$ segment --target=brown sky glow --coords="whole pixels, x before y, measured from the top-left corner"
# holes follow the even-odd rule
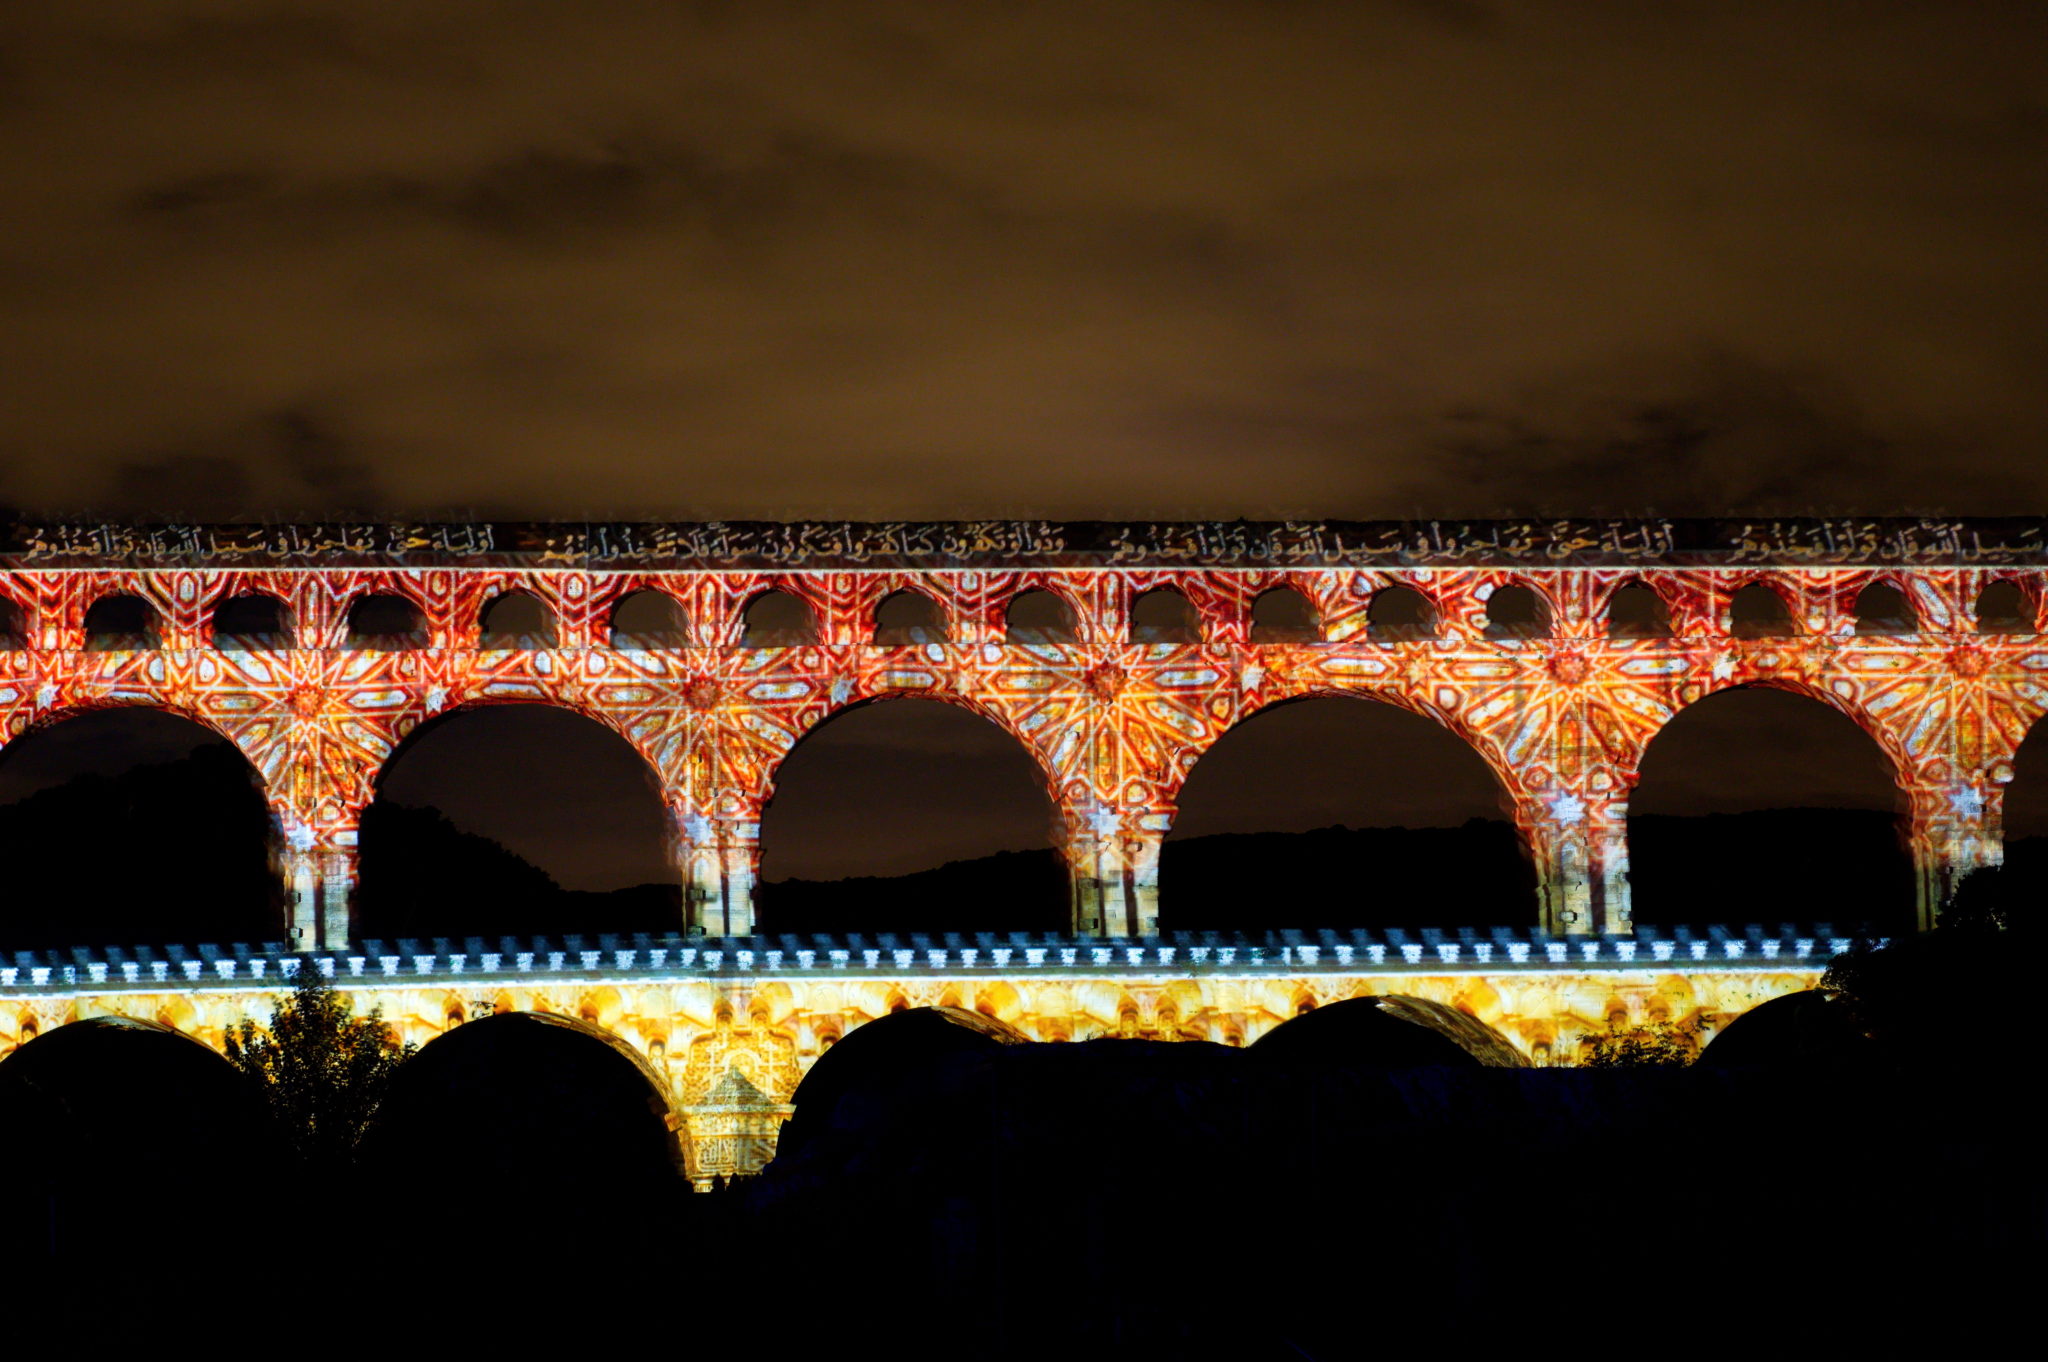
[[[1358,516],[1512,511],[2041,510],[2048,354],[2038,337],[2048,281],[2048,11],[2035,4],[1483,3],[1479,0],[799,3],[273,0],[73,0],[0,12],[0,299],[0,501],[32,510],[166,515],[474,511],[542,516]]]

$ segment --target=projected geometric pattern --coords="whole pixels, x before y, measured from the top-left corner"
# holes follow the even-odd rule
[[[24,646],[0,652],[0,735],[6,741],[85,709],[146,704],[188,716],[232,739],[258,769],[285,842],[301,945],[345,943],[358,820],[383,765],[423,722],[476,705],[529,702],[563,706],[613,727],[645,758],[664,791],[691,925],[713,936],[750,934],[760,818],[782,760],[805,734],[845,707],[899,695],[960,704],[1012,733],[1042,768],[1073,882],[1075,932],[1119,937],[1158,929],[1157,856],[1187,772],[1224,731],[1261,708],[1304,695],[1357,694],[1427,715],[1460,736],[1489,764],[1540,875],[1543,927],[1563,933],[1630,931],[1625,808],[1646,745],[1680,708],[1723,688],[1760,684],[1805,694],[1846,714],[1882,747],[1903,795],[1925,913],[1962,870],[1999,859],[1999,799],[2021,737],[2048,704],[2048,652],[2032,634],[2041,604],[2038,552],[1987,566],[1980,551],[1919,549],[1915,561],[1815,565],[1810,549],[1783,561],[1673,563],[1671,552],[1610,562],[1576,544],[1565,566],[1547,566],[1541,538],[1513,565],[1440,565],[1424,550],[1393,566],[1246,566],[1147,561],[1160,536],[1101,563],[1084,552],[1005,565],[1003,548],[880,567],[752,566],[640,567],[411,549],[382,566],[355,551],[348,566],[240,566],[189,551],[175,562],[69,566],[46,535],[0,562],[0,600],[11,603]],[[611,612],[638,590],[671,595],[687,620],[686,645],[653,650],[612,647]],[[249,595],[283,604],[292,647],[233,652],[211,634],[220,603]],[[479,648],[479,620],[489,603],[508,592],[530,593],[554,618],[553,647]],[[349,609],[365,596],[401,596],[418,610],[425,646],[385,650],[350,641]],[[774,590],[809,606],[817,641],[746,647],[741,638],[749,603]],[[156,615],[156,646],[88,647],[87,611],[119,594],[141,598]],[[927,595],[943,618],[943,641],[876,646],[875,608],[901,589]],[[1178,591],[1200,619],[1194,641],[1132,642],[1128,605],[1140,592]],[[1073,612],[1072,643],[1016,643],[1005,630],[1009,601],[1033,589],[1056,593]],[[1313,606],[1320,641],[1252,642],[1254,600],[1284,586]],[[1422,593],[1436,616],[1427,639],[1376,638],[1368,620],[1375,596],[1395,585]],[[1607,601],[1624,584],[1655,590],[1670,618],[1670,638],[1610,638]],[[1489,599],[1510,585],[1533,589],[1549,613],[1547,637],[1500,636],[1488,627]],[[1737,637],[1729,619],[1734,594],[1757,583],[1777,594],[1790,622],[1787,637]],[[1858,633],[1857,598],[1872,583],[1894,586],[1912,607],[1905,633]],[[1981,633],[1973,610],[1991,582],[2013,582],[2025,600],[2024,633]]]

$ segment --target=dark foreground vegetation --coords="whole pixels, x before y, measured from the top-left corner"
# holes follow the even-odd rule
[[[1823,990],[1772,1002],[1726,1029],[1690,1067],[1487,1068],[1450,1032],[1361,1000],[1309,1012],[1244,1050],[1199,1043],[1010,1044],[984,1019],[929,1009],[897,1014],[853,1032],[813,1066],[767,1173],[705,1196],[676,1175],[679,1151],[635,1062],[556,1019],[514,1014],[470,1022],[398,1066],[365,1133],[351,1104],[266,1100],[262,1086],[182,1035],[130,1022],[59,1027],[0,1063],[0,1227],[6,1319],[66,1319],[95,1338],[344,1335],[358,1348],[412,1347],[429,1335],[498,1348],[569,1336],[595,1347],[983,1356],[1349,1358],[1390,1352],[1578,1356],[1622,1346],[1664,1358],[1809,1351],[1848,1355],[1939,1343],[1945,1355],[1978,1355],[2030,1308],[2047,1259],[2048,1179],[2039,1146],[2031,932],[1986,880],[1972,883],[1942,930],[1842,960]],[[349,1124],[345,1158],[292,1124]]]

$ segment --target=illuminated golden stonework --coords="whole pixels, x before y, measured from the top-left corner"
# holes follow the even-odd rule
[[[379,1006],[401,1038],[422,1046],[469,1020],[515,1011],[552,1013],[636,1056],[697,1181],[756,1170],[767,1161],[802,1076],[825,1048],[856,1027],[905,1007],[946,1006],[986,1016],[1036,1041],[1075,1041],[1111,1036],[1246,1045],[1308,1009],[1362,996],[1420,1000],[1469,1017],[1495,1051],[1536,1065],[1571,1064],[1614,1023],[1675,1026],[1706,1040],[1752,1006],[1815,985],[1826,954],[1847,941],[1739,940],[1739,959],[1722,942],[1660,943],[1657,950],[1594,938],[1555,957],[1540,940],[1522,946],[1519,964],[1502,945],[1481,965],[1472,946],[1437,946],[1410,968],[1400,947],[1379,947],[1383,963],[1373,966],[1362,948],[1349,966],[1327,949],[1232,947],[1174,948],[1075,944],[1006,952],[1000,963],[987,947],[876,952],[872,965],[850,949],[843,961],[721,949],[714,964],[704,948],[666,948],[661,966],[644,950],[536,959],[522,972],[507,958],[323,958],[360,1012]],[[119,982],[124,969],[59,966],[35,976],[0,967],[0,1059],[31,1038],[72,1021],[115,1016],[162,1022],[221,1049],[226,1031],[246,1015],[263,1019],[283,992],[277,959],[213,961],[177,985]]]

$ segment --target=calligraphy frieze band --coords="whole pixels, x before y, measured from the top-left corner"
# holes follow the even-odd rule
[[[528,522],[145,525],[15,521],[0,528],[0,560],[24,566],[419,566],[457,562],[476,566],[825,571],[872,569],[1046,567],[1325,567],[1851,565],[1942,563],[2034,565],[2048,563],[2048,541],[2039,518],[1779,518],[1738,520],[1534,519],[1468,521],[1104,522],[1096,521],[575,523]]]

